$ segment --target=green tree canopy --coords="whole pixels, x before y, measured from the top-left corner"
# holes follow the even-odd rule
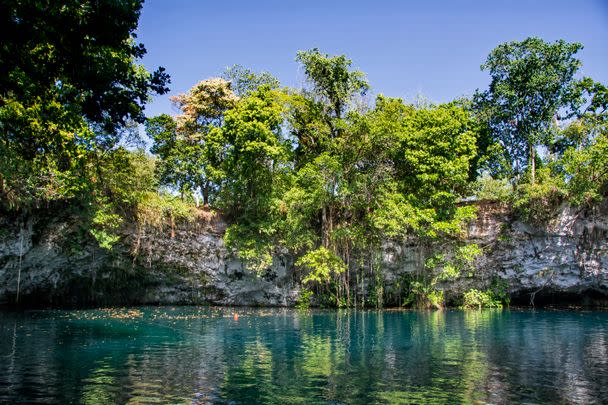
[[[230,82],[232,91],[239,97],[245,96],[265,85],[269,86],[272,90],[278,88],[280,84],[278,80],[268,72],[256,73],[246,67],[239,65],[234,65],[227,68],[221,77]]]
[[[116,1],[112,0],[55,2],[34,0],[22,1],[7,0],[0,3],[0,21],[4,29],[0,46],[0,154],[11,162],[0,167],[0,196],[11,204],[21,201],[37,201],[71,196],[77,187],[71,180],[82,178],[72,173],[82,170],[81,161],[91,150],[113,148],[118,144],[125,129],[131,122],[140,123],[144,121],[144,107],[150,95],[166,93],[169,78],[162,67],[150,74],[138,62],[146,52],[144,46],[136,41],[135,33],[142,1]]]
[[[506,156],[506,161],[510,164],[515,175],[520,175],[530,164],[532,183],[535,175],[536,150],[538,146],[551,146],[555,119],[565,119],[571,117],[572,107],[580,97],[575,76],[582,63],[574,56],[583,46],[578,43],[568,43],[562,40],[552,43],[548,43],[539,38],[532,37],[519,42],[511,42],[500,45],[491,52],[481,69],[490,71],[491,82],[488,90],[477,94],[478,109],[486,110],[485,116],[495,139]]]
[[[211,78],[200,82],[193,86],[188,92],[170,98],[181,113],[174,118],[167,115],[163,115],[149,119],[146,126],[148,135],[153,141],[151,152],[159,156],[160,160],[158,170],[163,184],[174,187],[183,195],[190,192],[196,199],[201,193],[204,205],[209,203],[213,192],[217,191],[218,187],[212,183],[209,166],[208,139],[211,133],[223,125],[226,113],[236,105],[239,99],[232,91],[230,82],[220,78]]]

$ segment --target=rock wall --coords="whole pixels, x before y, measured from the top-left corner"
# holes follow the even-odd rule
[[[260,305],[292,306],[300,293],[291,259],[286,256],[275,256],[273,265],[262,275],[255,274],[229,255],[221,239],[226,226],[217,218],[181,226],[174,230],[142,231],[128,226],[123,229],[121,241],[112,252],[100,248],[80,226],[78,215],[70,215],[57,208],[26,214],[0,214],[0,304],[57,305],[178,304]],[[477,243],[484,251],[474,264],[475,270],[457,281],[443,284],[447,298],[456,297],[469,288],[485,289],[498,279],[504,280],[509,292],[518,303],[527,304],[532,296],[538,301],[558,303],[572,299],[606,299],[608,295],[608,201],[590,209],[578,210],[563,205],[554,221],[541,228],[528,225],[513,218],[507,208],[494,204],[480,204],[477,220],[470,224],[467,234],[467,243]],[[404,276],[421,271],[430,250],[413,242],[392,242],[385,243],[382,259],[385,290],[395,292]],[[363,280],[361,289],[366,289],[370,282]]]
[[[482,208],[479,220],[469,229],[469,238],[486,247],[484,255],[477,265],[486,277],[491,274],[507,281],[512,296],[522,303],[526,303],[532,293],[556,303],[564,302],[568,298],[582,297],[586,299],[595,297],[605,301],[608,294],[608,202],[604,202],[590,209],[577,209],[564,204],[554,220],[540,228],[512,219],[504,210]]]
[[[0,304],[49,305],[65,306],[76,305],[158,304],[185,304],[258,305],[291,306],[299,293],[289,271],[291,267],[288,258],[276,257],[272,266],[261,276],[245,269],[242,264],[227,253],[222,239],[225,226],[219,218],[183,225],[174,230],[137,229],[133,226],[125,226],[121,231],[121,239],[110,252],[99,247],[80,225],[80,216],[61,213],[59,209],[52,209],[50,213],[42,211],[26,215],[0,215]]]

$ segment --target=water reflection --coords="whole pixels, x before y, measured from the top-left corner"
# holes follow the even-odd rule
[[[0,403],[28,402],[102,404],[139,403],[445,403],[608,403],[608,313],[505,311],[327,311],[300,312],[286,309],[262,310],[238,309],[239,318],[233,316],[234,308],[152,308],[79,311],[34,311],[22,313],[0,312]]]

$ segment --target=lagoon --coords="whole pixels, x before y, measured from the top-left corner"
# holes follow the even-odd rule
[[[0,403],[114,404],[123,403],[237,404],[262,403],[278,404],[499,403],[608,403],[608,312],[587,312],[536,310],[355,311],[234,308],[222,307],[141,307],[82,310],[0,311]]]

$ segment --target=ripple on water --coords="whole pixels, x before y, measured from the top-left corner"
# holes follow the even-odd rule
[[[144,307],[70,311],[0,312],[0,403],[34,402],[107,404],[116,403],[278,403],[449,403],[453,402],[508,403],[608,403],[608,312],[507,311],[421,311],[298,311],[282,309],[187,307],[149,308]]]

